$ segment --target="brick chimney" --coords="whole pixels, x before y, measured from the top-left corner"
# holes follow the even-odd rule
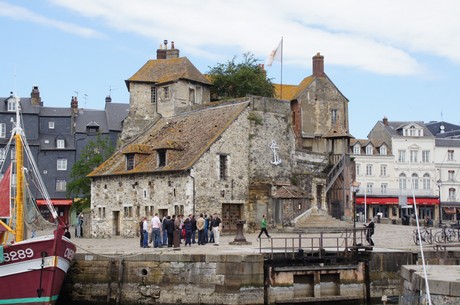
[[[313,59],[313,76],[316,77],[322,77],[325,75],[324,72],[324,56],[320,55],[319,51],[312,59]]]
[[[385,116],[382,121],[384,122],[382,123],[386,126],[388,126],[388,120],[386,116]]]
[[[72,96],[71,103],[71,107],[72,113],[76,114],[77,112],[78,114],[78,101],[76,96]]]
[[[31,105],[40,106],[44,105],[42,104],[39,90],[38,86],[33,86],[30,96],[31,96]]]
[[[168,40],[164,40],[164,46],[162,45],[161,44],[159,49],[157,49],[157,59],[164,59],[179,58],[179,50],[175,48],[173,40],[171,43],[171,47],[172,48],[168,49]]]

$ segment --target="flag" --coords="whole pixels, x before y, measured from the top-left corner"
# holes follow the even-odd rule
[[[4,175],[0,182],[0,218],[7,218],[11,217],[11,210],[10,189],[11,164],[10,165]]]
[[[266,66],[272,66],[272,64],[274,60],[281,61],[282,51],[282,45],[283,41],[282,38],[278,45],[274,50],[272,50],[268,57],[266,61]]]

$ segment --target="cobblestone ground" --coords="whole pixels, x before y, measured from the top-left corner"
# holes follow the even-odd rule
[[[194,244],[190,247],[186,247],[182,243],[178,249],[164,247],[160,248],[141,248],[139,244],[139,238],[127,238],[115,237],[104,239],[80,238],[76,238],[72,236],[72,240],[77,246],[77,252],[83,253],[112,254],[121,254],[125,255],[141,253],[164,252],[174,252],[203,254],[216,253],[260,253],[260,247],[267,248],[274,246],[278,248],[297,246],[299,234],[293,233],[281,233],[269,230],[272,239],[268,239],[264,237],[258,242],[257,237],[258,233],[249,233],[243,234],[247,242],[252,243],[247,245],[229,245],[235,238],[235,234],[228,234],[224,233],[221,237],[219,247],[212,244],[200,245]],[[374,251],[396,251],[400,250],[411,251],[417,251],[421,248],[415,244],[412,236],[416,226],[409,226],[386,224],[376,224],[375,231],[373,238],[375,244]],[[344,243],[343,238],[338,242],[335,234],[334,237],[325,242],[323,246],[327,248],[334,247],[344,248]],[[302,246],[305,247],[310,240],[302,240]],[[432,245],[425,244],[424,249],[433,249]],[[363,227],[363,223],[357,223],[355,227],[359,228]],[[317,248],[317,243],[318,237],[314,242],[313,248]],[[367,245],[364,238],[361,240],[363,245]],[[315,234],[307,236],[320,236],[316,232]],[[433,227],[433,231],[439,230]],[[329,233],[324,236],[330,236]],[[358,232],[357,237],[360,237]]]

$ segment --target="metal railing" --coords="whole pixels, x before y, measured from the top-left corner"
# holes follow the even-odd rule
[[[322,259],[326,253],[345,253],[353,250],[366,249],[367,242],[366,238],[367,228],[356,228],[356,241],[354,238],[353,229],[346,229],[334,231],[322,232],[304,232],[284,237],[273,237],[268,239],[259,239],[259,253],[268,254],[272,260],[275,255],[281,255],[287,258],[295,258],[296,254],[300,252],[304,255],[317,256]]]

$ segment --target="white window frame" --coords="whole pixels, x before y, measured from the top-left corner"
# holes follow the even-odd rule
[[[423,150],[422,153],[422,162],[425,163],[429,163],[430,161],[430,151],[428,150]]]
[[[414,172],[411,176],[411,185],[413,189],[417,190],[419,187],[419,182],[418,178],[419,178],[417,174],[415,173]]]
[[[386,145],[382,145],[380,148],[380,155],[387,155],[388,153],[388,151]]]
[[[6,138],[6,123],[0,123],[0,138]]]
[[[399,189],[402,190],[406,190],[407,188],[407,176],[403,173],[399,175]]]
[[[380,167],[380,176],[382,177],[386,177],[387,175],[387,165],[385,164],[381,164]]]
[[[15,99],[13,98],[14,99],[9,99],[7,105],[7,111],[12,112],[16,111],[16,104],[17,104]]]
[[[413,163],[417,163],[418,161],[417,162],[418,158],[418,151],[416,150],[410,150],[410,162]]]
[[[453,170],[448,170],[448,181],[455,181],[455,171]]]
[[[356,144],[353,148],[353,153],[357,155],[360,155],[361,150],[361,146],[358,144]]]
[[[49,121],[48,124],[48,128],[51,129],[55,129],[55,122],[53,121]]]
[[[366,164],[366,176],[372,176],[373,167],[372,164]]]
[[[60,171],[66,171],[67,169],[67,158],[57,158],[57,170]]]
[[[449,195],[448,200],[451,201],[455,201],[456,199],[456,189],[454,188],[449,188]]]
[[[429,174],[427,173],[423,175],[423,189],[426,190],[430,190],[431,188],[431,178]]]
[[[448,150],[447,155],[447,161],[454,161],[454,150]]]
[[[372,155],[373,153],[373,146],[371,145],[367,145],[366,148],[366,155]]]
[[[371,183],[367,183],[366,188],[367,195],[368,194],[372,194],[373,192],[373,185],[375,184]]]
[[[388,184],[386,183],[382,183],[381,186],[381,194],[387,194]]]
[[[360,163],[356,163],[356,175],[361,175],[360,171],[361,165]]]
[[[56,191],[58,192],[62,192],[66,191],[66,180],[64,179],[56,179]]]
[[[398,162],[406,162],[405,159],[405,155],[406,151],[404,150],[399,150],[398,153]]]
[[[65,147],[65,140],[63,139],[57,139],[56,142],[56,147],[59,149],[64,149]]]

